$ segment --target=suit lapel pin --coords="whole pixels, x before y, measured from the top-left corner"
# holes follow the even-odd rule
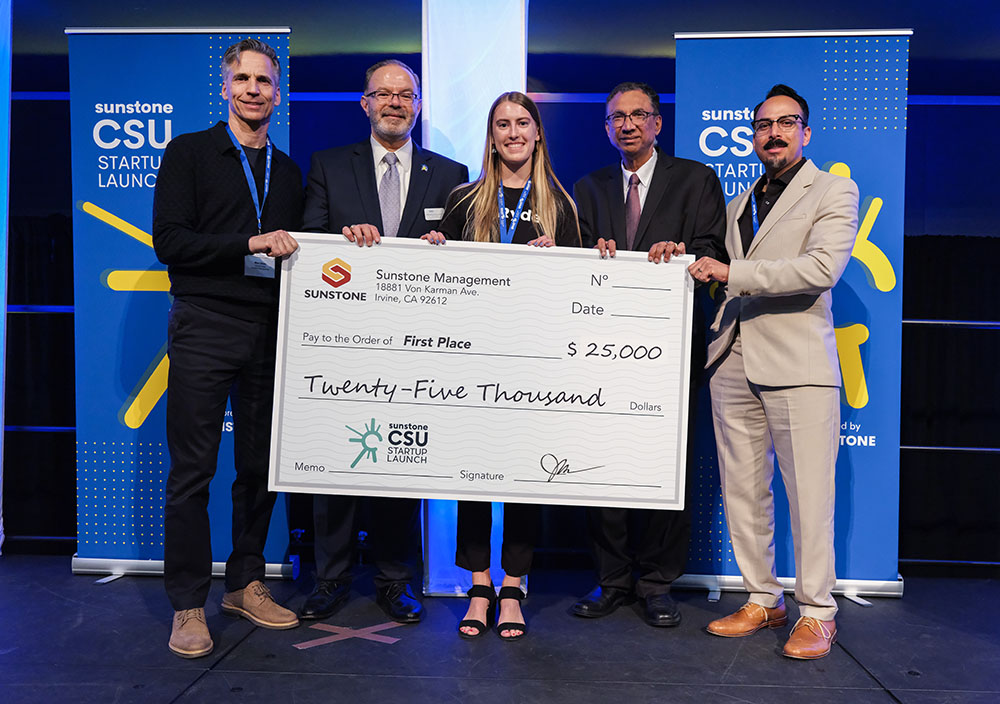
[[[425,163],[424,165],[421,166],[421,171],[423,172],[427,172],[428,170],[428,169]]]

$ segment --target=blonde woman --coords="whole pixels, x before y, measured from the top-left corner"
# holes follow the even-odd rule
[[[501,94],[490,108],[482,173],[477,181],[457,187],[449,196],[439,229],[422,237],[437,245],[449,239],[544,246],[582,246],[575,205],[553,172],[537,105],[524,93],[512,92]],[[456,565],[472,572],[473,587],[469,590],[470,602],[466,616],[459,625],[459,635],[470,640],[486,633],[493,610],[499,600],[498,633],[503,640],[518,640],[528,631],[520,607],[522,577],[529,571],[538,529],[540,506],[529,504],[505,504],[501,565],[505,573],[497,596],[490,575],[491,504],[487,502],[459,501],[458,512]]]

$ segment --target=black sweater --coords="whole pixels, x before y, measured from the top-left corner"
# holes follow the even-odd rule
[[[461,186],[453,190],[448,198],[445,209],[445,214],[437,228],[447,239],[463,240],[465,226],[470,217],[472,198],[462,199],[477,185],[474,183]],[[556,196],[558,209],[556,226],[555,243],[559,246],[580,246],[579,229],[571,206],[567,198],[557,189]],[[538,219],[533,210],[534,193],[529,192],[511,243],[516,244],[525,244],[541,235],[541,228],[534,227]],[[504,187],[505,208],[509,211],[506,215],[506,222],[509,228],[515,210],[523,189]]]
[[[276,312],[277,280],[244,275],[244,257],[249,254],[248,239],[258,233],[256,214],[238,152],[227,134],[225,123],[219,122],[209,130],[181,135],[171,141],[164,152],[154,193],[152,238],[157,258],[168,267],[172,295],[213,310],[243,319],[260,321],[272,319]],[[279,229],[292,231],[301,229],[303,205],[302,179],[299,168],[285,153],[273,148],[269,193],[263,207],[261,232],[265,233]],[[262,152],[253,169],[260,193],[262,188],[265,158]]]

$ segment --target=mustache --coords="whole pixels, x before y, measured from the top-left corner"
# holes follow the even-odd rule
[[[773,147],[787,147],[788,143],[779,137],[774,137],[765,144],[763,148],[765,150],[769,149]]]

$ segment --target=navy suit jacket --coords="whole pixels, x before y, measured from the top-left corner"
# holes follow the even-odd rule
[[[325,150],[314,153],[307,180],[304,225],[304,231],[340,233],[345,225],[372,224],[384,233],[370,139],[359,143]],[[468,168],[464,165],[413,144],[413,156],[407,193],[398,231],[398,237],[419,237],[437,227],[440,219],[427,220],[425,209],[438,209],[442,214],[449,192],[469,179]]]
[[[668,155],[657,148],[657,160],[641,214],[633,247],[633,251],[648,251],[653,244],[662,241],[684,242],[687,253],[697,257],[708,256],[724,262],[728,260],[725,247],[726,213],[721,185],[714,171],[701,163]],[[619,249],[626,249],[624,188],[620,162],[593,172],[579,180],[574,187],[574,198],[577,204],[584,247],[593,247],[599,238],[614,239]]]

